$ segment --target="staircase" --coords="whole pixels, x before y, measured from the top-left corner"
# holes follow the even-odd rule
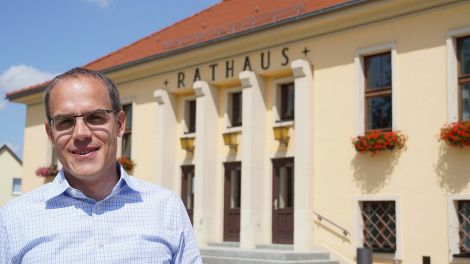
[[[256,247],[256,249],[239,249],[239,243],[216,243],[200,249],[202,257],[203,264],[277,264],[281,263],[286,264],[339,264],[339,262],[330,259],[330,255],[327,251],[319,249],[306,252],[301,252],[293,251],[293,247],[290,245],[261,245]]]

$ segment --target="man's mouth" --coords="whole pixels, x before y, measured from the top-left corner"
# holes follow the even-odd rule
[[[85,156],[89,154],[98,150],[100,149],[97,147],[94,148],[87,148],[72,150],[71,152],[76,155]]]

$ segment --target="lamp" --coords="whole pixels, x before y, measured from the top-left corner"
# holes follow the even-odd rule
[[[238,145],[237,138],[237,132],[228,132],[223,134],[224,143],[225,145],[230,147],[231,150],[236,150]]]
[[[278,127],[273,127],[274,136],[275,140],[279,141],[282,144],[287,145],[289,140],[289,127],[287,126],[276,126]]]
[[[193,152],[195,148],[195,143],[194,145],[195,138],[193,137],[181,137],[180,140],[181,148],[187,151],[192,153]]]

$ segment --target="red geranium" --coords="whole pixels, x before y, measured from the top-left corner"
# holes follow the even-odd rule
[[[35,173],[37,176],[44,177],[55,176],[58,172],[57,165],[50,165],[52,166],[45,167],[41,167],[36,170]]]
[[[456,122],[448,124],[441,128],[441,132],[440,135],[439,140],[445,141],[448,145],[456,147],[461,147],[470,146],[470,121],[464,121],[462,122]]]
[[[366,132],[365,135],[361,135],[353,138],[352,142],[357,152],[363,153],[368,152],[374,154],[380,151],[387,150],[402,149],[404,146],[406,141],[406,137],[398,131],[389,131],[371,130],[373,131]]]
[[[135,163],[129,158],[124,156],[119,158],[118,157],[118,161],[125,170],[128,171],[132,170],[135,165]]]

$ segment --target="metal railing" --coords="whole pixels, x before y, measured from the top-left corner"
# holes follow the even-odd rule
[[[349,231],[342,227],[330,220],[321,215],[314,211],[312,211],[315,216],[316,214],[318,221],[322,222],[320,221],[324,220],[337,228],[341,230],[344,236],[352,235],[351,234]]]

